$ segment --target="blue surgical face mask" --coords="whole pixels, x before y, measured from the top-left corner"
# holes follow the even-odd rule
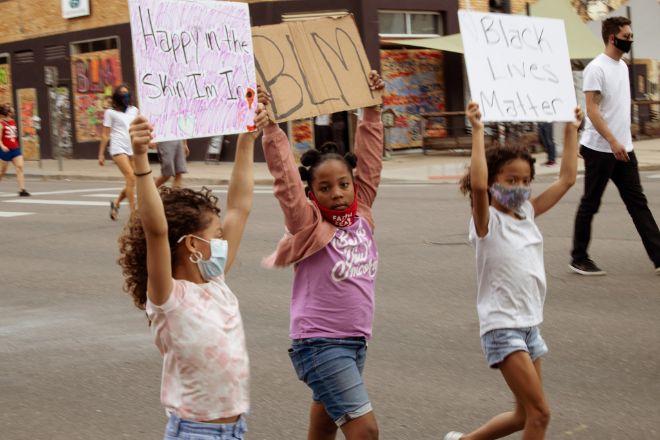
[[[529,185],[517,186],[505,186],[495,182],[490,189],[491,196],[501,205],[516,212],[518,212],[523,204],[530,198],[531,192],[531,188]]]
[[[190,258],[192,262],[196,263],[202,277],[205,281],[209,281],[213,278],[223,276],[228,253],[228,243],[226,240],[218,239],[211,239],[210,241],[194,235],[189,235],[192,237],[210,244],[211,254],[209,260],[203,260],[198,250],[195,254],[191,254]],[[180,242],[187,236],[183,236],[177,241]]]

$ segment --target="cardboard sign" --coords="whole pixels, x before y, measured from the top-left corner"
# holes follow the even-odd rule
[[[484,121],[573,121],[576,101],[565,30],[563,20],[527,17],[516,15],[470,12],[462,10],[458,13],[472,100],[479,103]]]
[[[305,118],[379,104],[381,100],[381,92],[374,92],[369,89],[368,78],[371,69],[356,26],[352,16],[346,16],[338,19],[330,18],[286,23],[253,28],[253,33],[258,83],[271,94],[273,101],[269,108],[271,119],[280,122]]]
[[[257,105],[253,50],[248,8],[247,4],[209,0],[129,0],[129,5],[137,90],[139,97],[140,111],[154,125],[156,141],[213,136],[247,131],[252,128]]]

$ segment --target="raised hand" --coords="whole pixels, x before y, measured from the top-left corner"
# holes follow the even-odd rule
[[[383,90],[385,86],[385,82],[382,79],[378,72],[374,70],[372,70],[369,75],[369,82],[370,90],[375,91],[379,91]]]
[[[483,123],[481,120],[482,115],[481,114],[479,106],[476,102],[470,101],[466,110],[466,113],[469,121],[473,128],[483,128]]]
[[[139,116],[134,119],[130,125],[129,131],[134,155],[136,156],[141,155],[146,155],[149,148],[152,143],[153,137],[153,128],[147,119],[143,116]]]
[[[573,121],[573,125],[578,128],[580,127],[584,119],[584,112],[579,106],[575,108],[575,120]]]

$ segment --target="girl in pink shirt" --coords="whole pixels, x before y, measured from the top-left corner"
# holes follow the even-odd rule
[[[263,147],[268,167],[275,180],[274,192],[284,213],[287,232],[273,255],[265,260],[266,266],[275,267],[295,266],[291,308],[290,336],[293,341],[289,353],[299,379],[305,382],[313,391],[309,432],[309,439],[334,439],[339,426],[347,439],[378,439],[378,428],[362,377],[366,356],[367,341],[371,336],[374,311],[375,276],[377,271],[378,255],[373,236],[374,225],[371,211],[380,179],[383,144],[383,130],[378,107],[366,108],[357,129],[354,154],[339,155],[335,144],[326,143],[317,150],[309,150],[300,158],[303,166],[297,169],[286,134],[274,123],[264,129]],[[384,84],[377,72],[373,71],[369,75],[370,88],[374,94],[383,89]],[[268,98],[261,94],[260,98],[267,102]]]
[[[157,346],[163,358],[161,401],[170,417],[164,439],[242,439],[246,430],[244,415],[249,409],[248,379],[249,366],[242,321],[237,300],[225,282],[225,276],[235,259],[253,199],[253,147],[258,131],[239,135],[235,161],[227,196],[227,211],[221,220],[217,200],[207,188],[199,191],[183,188],[163,188],[159,193],[151,174],[147,153],[152,137],[152,127],[145,118],[140,116],[131,123],[130,132],[133,151],[139,203],[136,214],[131,216],[120,239],[120,262],[126,281],[125,288],[132,296],[137,307],[146,310]],[[268,124],[264,107],[260,104],[255,121],[258,130]]]

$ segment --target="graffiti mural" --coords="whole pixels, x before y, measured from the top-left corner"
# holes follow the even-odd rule
[[[290,141],[296,162],[300,163],[300,158],[304,152],[314,147],[314,122],[313,117],[309,119],[305,119],[290,121],[289,125]]]
[[[119,51],[115,49],[103,51],[71,55],[74,103],[75,127],[77,142],[88,142],[100,140],[104,110],[104,98],[112,94],[113,88],[119,85],[122,81]]]
[[[406,148],[422,146],[422,131],[420,113],[440,112],[445,111],[445,99],[442,52],[433,50],[380,50],[382,75],[386,85],[383,97],[383,104],[385,109],[393,109],[397,114],[393,128],[389,128],[387,148]],[[444,118],[431,118],[425,129],[428,135],[435,137],[442,137],[447,135]]]
[[[9,103],[13,105],[12,87],[11,80],[11,72],[9,64],[0,64],[0,103]]]
[[[54,157],[71,158],[73,157],[73,146],[72,129],[70,96],[68,87],[59,87],[49,89],[49,98],[51,129],[53,137],[53,153]],[[56,150],[59,146],[59,152]]]
[[[35,88],[17,89],[17,112],[19,128],[19,137],[23,155],[25,160],[40,160],[40,144],[38,131],[40,127],[40,122],[37,101],[37,92]]]

